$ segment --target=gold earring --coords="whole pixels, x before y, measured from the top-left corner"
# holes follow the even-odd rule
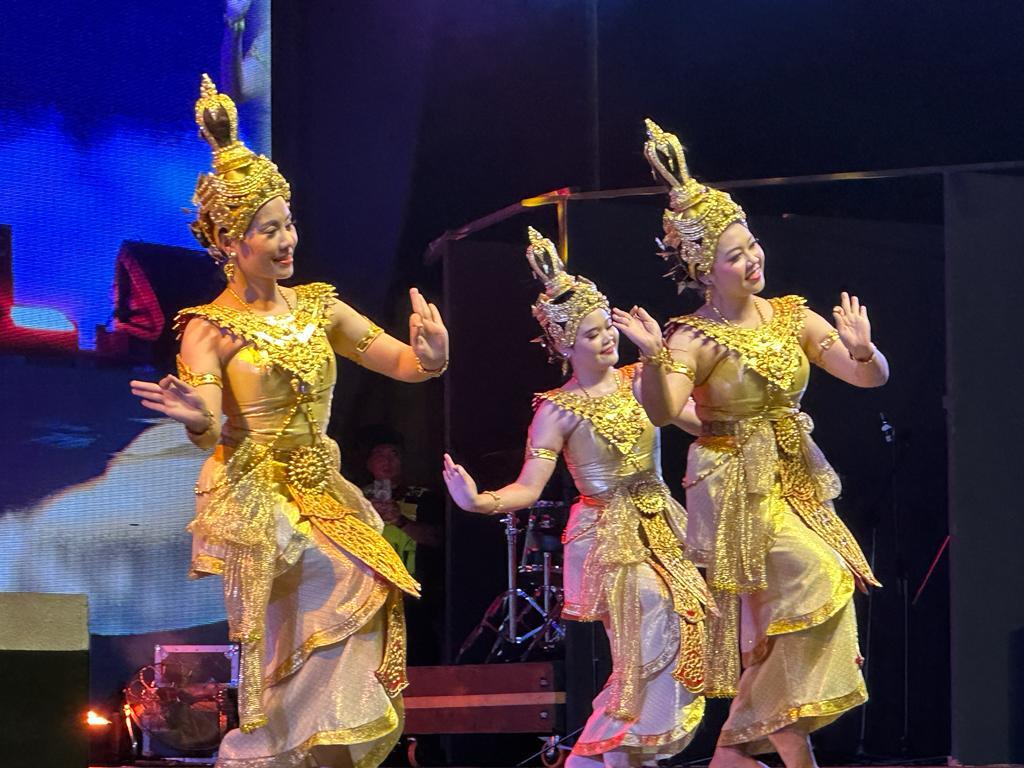
[[[234,279],[236,268],[235,264],[231,261],[226,261],[222,268],[227,280],[230,282]]]

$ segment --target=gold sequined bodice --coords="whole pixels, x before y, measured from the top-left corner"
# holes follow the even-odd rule
[[[311,444],[328,421],[337,370],[335,356],[326,334],[327,310],[335,295],[332,287],[321,282],[295,287],[296,303],[293,312],[278,316],[261,316],[240,309],[212,304],[182,310],[177,319],[180,328],[192,317],[201,317],[246,341],[225,366],[223,408],[226,419],[222,429],[222,442],[236,446],[245,438],[284,449]]]
[[[689,326],[725,349],[712,369],[692,391],[698,415],[702,422],[737,421],[755,417],[778,418],[798,410],[809,378],[809,361],[799,342],[804,320],[804,299],[797,296],[786,296],[769,300],[773,310],[772,318],[755,329],[742,328],[693,315],[673,319],[672,326]]]
[[[618,370],[619,384],[615,392],[601,397],[589,397],[585,394],[555,390],[537,395],[538,402],[546,400],[580,417],[581,421],[568,438],[562,454],[579,493],[588,496],[601,496],[621,486],[623,482],[637,475],[653,472],[660,474],[660,449],[659,432],[650,421],[633,394],[632,385],[636,369],[629,366]]]

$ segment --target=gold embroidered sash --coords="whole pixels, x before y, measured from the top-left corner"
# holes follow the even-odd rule
[[[704,686],[704,664],[705,606],[710,606],[710,596],[703,579],[693,564],[684,558],[681,543],[668,522],[669,505],[674,503],[665,484],[653,473],[631,478],[628,483],[601,497],[580,496],[580,502],[601,509],[595,528],[595,542],[584,562],[580,601],[584,619],[595,620],[607,615],[611,625],[610,637],[613,660],[613,675],[609,681],[610,695],[607,710],[611,716],[625,720],[635,719],[639,715],[642,671],[641,609],[638,566],[645,563],[652,567],[668,588],[674,611],[678,616],[680,639],[673,676],[691,692],[700,693]]]
[[[738,647],[739,595],[766,589],[765,560],[770,542],[770,504],[776,483],[781,489],[781,497],[791,505],[803,522],[844,559],[852,571],[867,583],[880,586],[854,537],[836,514],[832,502],[841,490],[839,478],[810,436],[814,425],[809,415],[796,411],[731,422],[712,422],[704,426],[707,434],[698,441],[719,453],[720,461],[699,477],[685,480],[688,490],[716,475],[717,488],[711,501],[715,510],[714,550],[707,559],[707,581],[722,615],[709,621],[708,692],[710,696],[734,696],[740,668]]]
[[[634,720],[639,714],[643,671],[641,641],[641,615],[639,565],[649,564],[667,586],[679,624],[679,643],[672,675],[690,691],[698,694],[704,687],[705,606],[710,606],[710,594],[696,567],[684,557],[681,542],[669,523],[670,508],[676,504],[659,475],[654,470],[635,473],[614,489],[600,496],[580,496],[580,502],[601,510],[595,528],[595,541],[584,562],[579,603],[582,620],[597,620],[607,616],[611,626],[610,638],[614,670],[608,684],[610,691],[607,713],[619,719]],[[596,434],[613,446],[627,464],[634,462],[634,450],[650,423],[632,388],[637,366],[620,368],[617,391],[599,398],[557,389],[536,395],[535,408],[545,400],[590,422]]]

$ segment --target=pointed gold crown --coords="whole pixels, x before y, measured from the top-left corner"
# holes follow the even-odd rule
[[[253,153],[238,138],[238,119],[236,106],[229,96],[218,92],[214,83],[207,74],[202,74],[200,96],[195,105],[195,119],[201,134],[213,148],[213,172],[199,175],[192,202],[196,207],[197,218],[190,226],[195,238],[219,261],[225,258],[217,247],[214,234],[222,229],[233,238],[242,238],[258,208],[276,196],[290,201],[290,187],[273,162],[264,156]]]
[[[717,244],[722,232],[734,222],[746,223],[746,215],[740,206],[726,193],[701,184],[689,174],[683,146],[675,135],[664,131],[648,117],[645,122],[648,137],[644,147],[644,154],[654,174],[670,186],[669,207],[663,214],[664,240],[658,240],[659,254],[672,265],[667,275],[676,281],[681,291],[684,287],[698,287],[697,278],[711,269]]]
[[[579,325],[586,316],[597,309],[609,310],[609,300],[600,293],[594,283],[581,276],[575,277],[567,273],[552,241],[544,237],[532,227],[528,227],[529,245],[526,250],[526,256],[535,274],[544,284],[544,289],[532,307],[532,313],[542,328],[543,336],[537,340],[545,346],[552,361],[564,358],[575,341]]]

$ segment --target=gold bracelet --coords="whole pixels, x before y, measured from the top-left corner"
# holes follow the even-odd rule
[[[203,412],[207,419],[206,426],[200,431],[194,431],[185,423],[185,427],[188,434],[194,437],[200,437],[208,433],[213,426],[215,420],[212,412],[208,409],[204,409]]]
[[[483,491],[480,495],[487,495],[491,497],[495,503],[495,507],[487,514],[497,514],[501,509],[503,505],[501,497],[495,491]]]
[[[449,365],[449,361],[446,359],[440,368],[436,369],[427,369],[423,367],[422,363],[418,357],[416,357],[416,368],[418,373],[426,375],[432,378],[439,377],[445,373]]]
[[[533,459],[539,459],[557,462],[558,457],[558,453],[554,450],[543,448],[539,448],[532,446],[528,441],[525,456],[526,460]]]
[[[854,356],[852,352],[848,352],[851,359],[860,364],[869,364],[874,361],[876,355],[877,349],[873,343],[870,355],[865,359],[861,359]]]
[[[644,364],[662,368],[667,373],[678,373],[683,375],[695,382],[695,373],[692,367],[685,363],[674,359],[666,346],[662,346],[656,355],[641,355],[640,361]]]

